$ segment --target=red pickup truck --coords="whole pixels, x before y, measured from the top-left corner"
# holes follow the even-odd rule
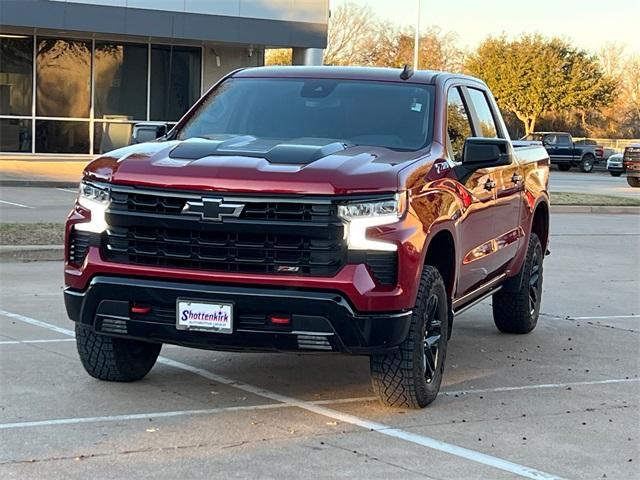
[[[369,356],[373,388],[385,405],[424,407],[436,398],[442,379],[447,348],[455,316],[492,295],[494,321],[501,332],[528,333],[536,326],[541,301],[543,264],[549,233],[548,154],[541,145],[512,143],[488,86],[475,78],[438,72],[361,68],[315,67],[246,68],[232,73],[210,89],[168,133],[162,125],[138,125],[136,139],[162,134],[161,138],[103,154],[86,167],[77,201],[66,223],[65,300],[69,317],[76,322],[77,347],[87,373],[105,381],[131,381],[143,378],[154,365],[163,343],[206,349],[238,351],[339,352]]]

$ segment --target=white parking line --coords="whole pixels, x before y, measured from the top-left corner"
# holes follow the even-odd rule
[[[43,328],[68,336],[75,336],[74,331],[45,322],[1,309],[0,310],[0,315],[1,315],[30,324],[36,326]]]
[[[56,188],[57,190],[74,194],[78,194],[78,190],[69,189],[63,188]]]
[[[196,367],[164,357],[159,357],[158,362],[165,365],[187,371],[218,383],[232,386],[237,389],[308,411],[313,413],[356,426],[394,438],[466,459],[470,461],[501,470],[526,478],[541,480],[560,480],[561,477],[509,461],[432,438],[364,419],[310,402],[283,395],[222,376],[201,368]],[[65,331],[67,335],[75,335],[72,331],[28,317],[0,310],[0,314],[58,332]]]
[[[505,392],[527,390],[544,389],[567,388],[577,386],[598,385],[624,383],[635,382],[640,382],[640,378],[626,378],[624,379],[611,379],[595,381],[585,381],[562,383],[529,385],[506,387],[500,387],[484,389],[474,389],[454,391],[442,391],[443,394],[448,395],[465,395],[479,393],[490,393]]]
[[[32,209],[36,207],[34,207],[25,205],[18,203],[0,200],[0,203],[10,205],[19,207],[23,208]]]
[[[589,316],[575,317],[571,316],[567,318],[574,320],[594,320],[617,319],[623,319],[636,318],[640,319],[640,315],[616,315],[612,316]]]
[[[11,429],[41,427],[90,423],[113,422],[135,420],[145,420],[161,418],[168,418],[182,416],[191,416],[208,415],[222,413],[242,411],[249,411],[273,409],[292,408],[291,405],[283,403],[272,403],[268,404],[242,406],[220,407],[216,408],[173,411],[152,412],[135,414],[112,415],[89,417],[77,417],[20,422],[6,423],[0,425],[0,430],[7,429]],[[360,402],[366,397],[355,397],[353,398],[332,399],[312,401],[310,403],[317,405],[330,404],[342,404]]]
[[[62,339],[46,339],[24,340],[16,340],[0,341],[0,345],[30,344],[50,343],[63,342],[71,342],[76,341],[72,338],[66,338]]]

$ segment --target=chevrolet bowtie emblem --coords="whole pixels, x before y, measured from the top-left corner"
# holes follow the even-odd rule
[[[217,222],[222,221],[224,217],[239,217],[245,205],[244,204],[228,203],[224,203],[222,199],[210,198],[204,198],[200,201],[194,200],[188,200],[182,210],[182,214],[199,216],[201,220]]]

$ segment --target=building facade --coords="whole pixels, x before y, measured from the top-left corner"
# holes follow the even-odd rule
[[[327,37],[328,0],[0,0],[0,158],[58,158],[71,156],[84,158],[128,144],[133,124],[142,121],[176,122],[197,99],[222,76],[236,68],[263,65],[265,48],[293,48],[294,63],[320,64]]]

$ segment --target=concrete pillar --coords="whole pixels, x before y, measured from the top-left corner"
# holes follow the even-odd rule
[[[323,64],[323,60],[324,50],[320,49],[312,48],[293,48],[293,65],[300,65],[319,66]]]

